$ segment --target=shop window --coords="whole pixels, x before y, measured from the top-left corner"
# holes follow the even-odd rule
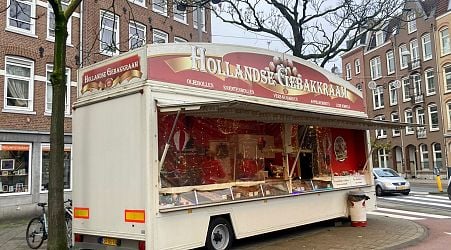
[[[99,34],[100,34],[100,53],[110,56],[119,54],[119,16],[107,11],[100,11],[100,22],[101,26]]]
[[[49,176],[50,154],[50,147],[47,143],[41,146],[41,180],[40,191],[48,191]],[[65,145],[64,150],[64,191],[71,191],[72,169],[72,162],[71,145]]]
[[[426,144],[421,144],[420,147],[420,164],[422,169],[429,169],[429,162],[428,149]]]
[[[435,94],[436,92],[435,82],[435,78],[433,69],[429,69],[425,71],[425,76],[426,88],[426,92],[428,96],[431,95]]]
[[[3,11],[7,11],[7,30],[20,33],[31,35],[35,35],[35,17],[36,5],[35,1],[29,0],[7,0],[7,4],[8,8]]]
[[[153,42],[154,44],[161,43],[168,43],[168,34],[162,31],[155,29],[153,29]]]
[[[5,68],[5,93],[4,105],[5,109],[21,111],[33,111],[33,100],[34,80],[33,82],[34,74],[34,62],[26,59],[15,57],[6,57]]]
[[[129,25],[129,48],[130,50],[141,47],[146,44],[146,26],[136,22],[130,22]]]
[[[423,55],[423,59],[424,61],[432,59],[432,45],[430,35],[428,32],[427,34],[423,35],[421,39],[422,39],[422,45]]]
[[[47,80],[46,85],[46,95],[45,112],[49,114],[52,112],[53,87],[51,81],[51,75],[53,72],[53,65],[46,65],[46,76]],[[65,106],[65,113],[66,115],[70,115],[70,102],[71,90],[71,78],[70,69],[66,67],[66,85]]]
[[[53,10],[53,9],[49,3],[47,10],[48,8],[47,15],[47,39],[51,41],[55,41],[55,16]],[[66,39],[67,44],[71,44],[71,35],[72,17],[70,17],[67,23],[67,35],[68,33],[67,40]],[[68,8],[69,0],[62,0],[61,3],[64,11]]]
[[[1,189],[0,191],[0,195],[4,195],[22,193],[30,193],[30,183],[31,179],[30,172],[31,174],[30,167],[31,144],[17,143],[0,143],[0,184]]]

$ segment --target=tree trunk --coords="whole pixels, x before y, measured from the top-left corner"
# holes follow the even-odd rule
[[[64,204],[64,120],[65,110],[66,78],[65,72],[66,62],[66,50],[67,28],[67,20],[63,13],[55,11],[55,32],[54,55],[54,61],[53,72],[51,77],[51,81],[53,90],[52,103],[52,110],[50,134],[50,142],[51,146],[50,151],[49,186],[48,198],[49,208],[48,210],[49,214],[49,239],[47,249],[58,250],[67,249]]]

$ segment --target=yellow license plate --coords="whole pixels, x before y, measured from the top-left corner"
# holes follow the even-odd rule
[[[400,186],[395,189],[399,190],[403,190],[407,187],[403,186]]]
[[[117,239],[109,238],[102,238],[102,244],[112,246],[117,246],[117,241],[118,243]]]

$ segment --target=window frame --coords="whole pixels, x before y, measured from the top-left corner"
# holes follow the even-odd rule
[[[6,12],[7,12],[6,17],[6,30],[9,31],[21,34],[35,37],[36,31],[36,0],[25,1],[21,0],[7,0],[7,5],[5,6],[9,6]],[[20,4],[20,3],[25,4],[30,6],[30,10],[29,19],[30,30],[22,28],[17,27],[10,24],[10,19],[12,19],[10,11],[14,10],[11,8],[12,4],[11,1],[14,1]]]
[[[146,45],[147,41],[147,29],[146,25],[143,24],[135,21],[130,20],[129,23],[128,27],[129,35],[129,50],[135,49]],[[140,36],[134,36],[137,34],[132,34],[132,29],[139,30],[137,31],[142,31],[144,36],[143,38],[138,37]],[[133,45],[132,40],[135,39],[141,42],[142,43],[141,46],[133,47]]]
[[[441,168],[441,167],[443,163],[443,157],[441,148],[441,144],[439,143],[434,143],[432,144],[433,160],[433,164],[434,168],[437,167],[437,159],[440,159],[440,166],[437,168]],[[439,148],[437,149],[436,145],[437,146],[438,144]],[[440,158],[438,156],[437,158],[438,154],[440,154]]]
[[[398,99],[397,88],[395,88],[394,83],[393,85],[394,81],[393,81],[389,83],[389,98],[390,106],[393,106],[398,104]]]
[[[443,76],[444,82],[443,80],[445,87],[444,85],[445,91],[445,93],[451,92],[451,64],[447,64],[443,66]],[[447,72],[447,69],[449,69],[449,72]],[[449,78],[447,76],[448,74]]]
[[[399,52],[400,64],[400,69],[406,69],[408,66],[408,56],[403,54],[404,51],[408,51],[407,46],[407,44],[401,44],[398,48]]]
[[[40,155],[39,178],[39,193],[48,193],[48,190],[44,190],[42,189],[43,185],[43,152],[46,151],[48,152],[50,149],[50,144],[48,143],[41,143],[40,151]],[[70,153],[70,169],[69,174],[70,172],[69,183],[69,188],[64,188],[64,192],[71,192],[73,187],[73,151],[72,144],[64,144],[64,152],[69,151]]]
[[[352,74],[351,65],[352,64],[348,63],[345,65],[346,75],[346,80],[348,80],[352,79]]]
[[[451,53],[451,47],[449,35],[449,31],[448,27],[446,27],[439,30],[440,40],[440,48],[441,56],[447,55]],[[443,35],[446,30],[446,36]],[[445,46],[446,43],[446,48]]]
[[[420,153],[420,167],[423,169],[429,169],[429,154],[427,144],[422,143],[422,144],[419,145]],[[423,147],[424,145],[425,149]],[[426,163],[428,164],[423,164]],[[425,156],[426,154],[426,157]],[[426,159],[426,162],[425,160]],[[426,165],[428,166],[425,166]]]
[[[50,17],[52,13],[53,15],[53,10],[50,4],[48,4],[47,11],[47,40],[54,42],[55,40],[55,36],[51,36],[50,33]],[[72,43],[71,39],[72,39],[71,35],[72,25],[72,17],[73,16],[69,17],[67,24],[67,30],[68,34],[66,42],[67,45],[71,45]],[[61,1],[61,2],[63,6],[67,7],[69,3],[64,1]]]
[[[376,56],[370,60],[370,69],[371,79],[374,80],[380,79],[382,76],[381,61],[380,56]]]
[[[8,111],[18,113],[32,113],[34,109],[34,66],[35,62],[31,60],[25,58],[12,56],[5,56],[4,83],[4,95],[3,99],[4,103],[3,108],[3,112]],[[28,81],[28,96],[26,100],[28,105],[25,107],[11,106],[7,104],[8,99],[8,80],[10,78],[22,81]],[[28,77],[12,75],[8,74],[7,67],[8,65],[12,65],[20,67],[29,68],[30,72],[30,76]]]
[[[383,109],[384,107],[384,91],[383,86],[377,86],[376,88],[372,90],[373,102],[373,108],[374,110]],[[377,105],[376,106],[378,100],[379,104]]]
[[[168,43],[169,35],[169,34],[161,30],[157,29],[152,29],[152,43],[155,44],[156,37],[161,38],[166,42],[163,43]]]
[[[392,122],[399,122],[400,120],[399,113],[397,112],[393,112],[390,114]],[[392,137],[397,137],[401,135],[401,130],[399,129],[392,129]],[[394,117],[396,116],[397,118]]]
[[[174,43],[186,43],[189,41],[185,39],[177,36],[174,36]]]
[[[403,102],[407,102],[411,100],[410,93],[410,86],[412,84],[409,77],[405,77],[401,79],[402,85]],[[409,86],[406,87],[406,85],[410,85]],[[408,95],[405,94],[407,93]]]
[[[423,61],[427,61],[431,59],[432,59],[432,52],[433,54],[432,47],[432,43],[430,35],[430,33],[426,33],[421,37],[422,43],[422,49],[423,57]],[[430,48],[430,53],[428,56],[426,49],[428,47]],[[425,42],[425,38],[428,38],[428,42]],[[427,45],[425,44],[429,44],[429,46],[425,46]]]
[[[380,129],[376,129],[375,131],[375,135],[376,139],[383,139],[387,138],[387,134],[388,134],[386,130],[382,128]],[[385,116],[383,115],[379,115],[374,118],[374,120],[378,120],[382,121],[385,120]]]
[[[168,8],[167,3],[169,3],[165,0],[152,0],[152,11],[156,13],[161,15],[166,16],[168,15]],[[161,2],[164,6],[159,5]],[[158,8],[162,7],[161,8],[161,9]],[[158,1],[159,3],[156,2]]]
[[[447,118],[448,124],[447,129],[450,130],[451,130],[451,100],[450,100],[446,102],[447,112]]]
[[[390,50],[386,52],[386,58],[387,74],[389,75],[395,73],[395,59],[393,50]],[[392,68],[390,67],[391,65],[392,67]]]
[[[439,119],[438,108],[437,104],[429,104],[428,107],[428,111],[429,127],[429,131],[439,131]],[[432,120],[432,116],[434,113],[437,117],[437,123],[435,124],[433,124]],[[431,108],[434,108],[434,106],[436,110],[431,112]]]
[[[412,11],[407,14],[407,26],[408,34],[410,34],[416,31],[417,31],[416,18],[416,13],[413,11]]]
[[[382,30],[375,32],[375,46],[377,47],[383,44],[384,44],[384,32]]]
[[[120,53],[119,49],[120,43],[120,26],[119,28],[120,22],[120,16],[108,11],[104,10],[100,10],[100,19],[99,44],[100,54],[102,54],[108,56],[118,55]],[[113,25],[114,26],[110,29],[108,26],[106,30],[108,30],[115,34],[115,37],[116,41],[111,41],[115,43],[115,51],[107,51],[103,48],[101,47],[106,43],[102,41],[102,38],[104,30],[104,29],[103,22],[102,22],[105,17],[111,21],[112,21]]]
[[[355,59],[354,63],[355,69],[355,73],[356,75],[360,74],[361,71],[360,66],[361,68],[360,59],[356,58],[358,59]]]
[[[65,109],[65,113],[66,117],[71,115],[70,111],[71,111],[70,99],[71,95],[71,69],[67,67],[66,68],[66,90]],[[45,98],[45,114],[47,115],[51,115],[52,113],[52,106],[49,107],[48,99],[48,95],[49,79],[49,73],[51,74],[53,71],[53,65],[51,64],[46,64],[46,77]]]
[[[414,123],[413,118],[413,114],[412,109],[407,109],[403,111],[405,112],[404,113],[405,121],[407,124],[412,124]],[[406,134],[406,135],[410,135],[414,134],[414,128],[411,126],[406,126],[405,130]],[[408,115],[409,114],[411,115]]]
[[[137,5],[142,7],[146,7],[146,0],[127,0],[130,2]]]
[[[426,95],[428,96],[436,94],[436,93],[435,74],[433,73],[435,73],[433,69],[428,69],[424,71],[425,84],[426,90]],[[432,83],[433,87],[432,89],[429,83],[432,78]],[[427,73],[431,73],[432,71],[432,77],[427,75],[429,74]]]
[[[381,168],[386,168],[388,167],[389,155],[389,154],[385,148],[381,148],[377,151],[378,161],[378,167]],[[383,161],[383,165],[382,163]]]
[[[416,69],[416,68],[420,67],[420,63],[421,61],[418,44],[418,40],[416,39],[414,39],[409,42],[410,48],[410,60],[412,67],[412,69]]]
[[[183,11],[178,10],[177,8],[177,4],[173,4],[173,19],[179,23],[188,24],[188,13],[187,9]],[[178,18],[179,14],[181,16],[183,13],[183,20],[182,18]]]
[[[194,29],[197,29],[198,25],[197,24],[197,15],[198,9],[200,9],[200,11],[202,15],[201,21],[203,26],[202,29],[203,32],[206,32],[206,14],[205,9],[204,7],[200,7],[200,8],[194,8],[193,11],[193,25]]]

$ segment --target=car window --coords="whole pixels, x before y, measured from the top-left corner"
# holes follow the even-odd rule
[[[394,170],[390,169],[374,169],[374,172],[378,175],[376,176],[383,177],[399,177],[398,172],[397,174]]]

